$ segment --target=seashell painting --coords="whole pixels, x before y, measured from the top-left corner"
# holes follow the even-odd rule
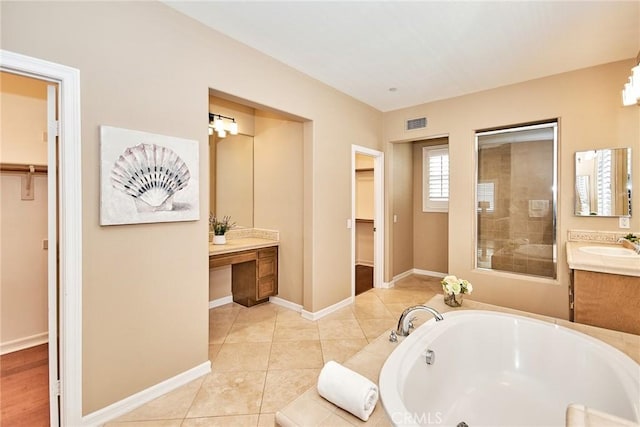
[[[195,141],[106,126],[101,126],[101,225],[127,224],[153,222],[197,220],[199,216],[197,175],[198,165],[198,143]]]
[[[111,182],[115,188],[134,198],[138,212],[163,211],[169,211],[173,209],[172,203],[174,194],[186,187],[190,177],[189,170],[185,163],[175,152],[168,148],[152,144],[142,144],[132,147],[128,147],[116,161],[111,171]]]

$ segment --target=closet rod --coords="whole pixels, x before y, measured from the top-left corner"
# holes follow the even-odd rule
[[[27,173],[32,172],[30,173],[47,174],[48,172],[48,165],[36,165],[20,164],[0,163],[0,172],[22,172]]]

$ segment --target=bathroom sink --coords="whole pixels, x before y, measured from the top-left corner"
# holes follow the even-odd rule
[[[598,255],[620,257],[640,257],[635,251],[623,247],[613,246],[583,246],[578,248],[579,250],[586,253]]]

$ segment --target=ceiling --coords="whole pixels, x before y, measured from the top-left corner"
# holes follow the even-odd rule
[[[381,111],[387,111],[453,97],[568,71],[635,57],[640,49],[640,1],[468,1],[464,2],[442,1],[279,1],[164,1],[167,5],[203,23]]]

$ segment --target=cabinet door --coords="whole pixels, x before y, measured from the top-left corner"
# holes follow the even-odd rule
[[[260,300],[277,294],[277,289],[276,280],[274,276],[269,276],[258,280],[257,293],[256,299]]]

